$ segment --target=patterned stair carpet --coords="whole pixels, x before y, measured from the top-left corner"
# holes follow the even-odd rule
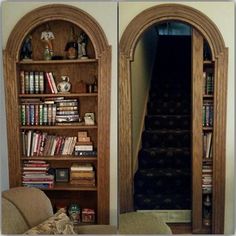
[[[149,94],[149,100],[147,106],[147,113],[145,119],[145,128],[142,135],[142,146],[138,156],[138,169],[134,177],[134,206],[135,210],[172,210],[176,209],[181,210],[186,210],[191,209],[191,70],[191,49],[191,38],[179,36],[163,36],[159,38],[157,51],[159,56],[156,59],[153,77]],[[184,56],[182,51],[187,51]],[[173,37],[176,42],[173,44]],[[169,66],[167,74],[167,65]],[[178,47],[174,47],[177,43]],[[170,57],[172,61],[170,64]]]

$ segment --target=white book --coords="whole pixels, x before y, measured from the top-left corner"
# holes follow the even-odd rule
[[[31,153],[31,149],[32,135],[32,130],[29,130],[27,134],[27,157],[29,157]]]
[[[212,132],[208,132],[210,133],[207,133],[207,143],[206,154],[206,158],[209,158],[210,157],[210,153],[212,141]]]

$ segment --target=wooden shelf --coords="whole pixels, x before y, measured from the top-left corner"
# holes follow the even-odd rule
[[[204,61],[203,62],[204,65],[209,65],[214,64],[214,61],[206,60]]]
[[[211,158],[203,158],[202,161],[205,162],[213,162],[213,159]]]
[[[202,127],[203,131],[213,131],[213,127],[203,127],[203,129]]]
[[[77,64],[84,63],[94,63],[98,61],[97,59],[79,59],[75,60],[47,60],[49,61],[45,60],[30,60],[22,61],[18,61],[17,64],[25,65],[29,65],[46,64],[74,64],[79,63]]]
[[[207,99],[213,99],[215,97],[212,95],[208,95],[204,94],[203,96],[203,100],[204,98]]]
[[[63,129],[61,130],[66,129],[97,129],[97,125],[56,125],[52,126],[21,126],[20,129],[23,130],[39,129],[40,130],[54,130],[54,129],[56,130]]]
[[[87,187],[74,184],[66,183],[56,183],[55,182],[54,187],[50,188],[42,188],[43,190],[48,191],[62,190],[75,191],[97,191],[97,187],[96,186],[94,187]]]
[[[51,97],[49,98],[56,97],[96,97],[99,95],[96,93],[58,93],[56,94],[19,94],[19,97],[22,98],[38,98]]]
[[[75,161],[86,162],[97,161],[97,157],[87,157],[71,156],[36,156],[38,157],[34,156],[36,157],[21,157],[21,160],[37,160],[54,161]]]

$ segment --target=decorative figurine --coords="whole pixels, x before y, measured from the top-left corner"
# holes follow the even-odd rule
[[[95,125],[95,117],[94,113],[88,112],[89,113],[85,113],[84,117],[85,125]]]
[[[71,88],[71,83],[69,81],[69,77],[67,76],[61,76],[62,82],[58,83],[57,86],[58,92],[63,93],[69,93],[69,92]]]
[[[70,218],[73,223],[73,224],[77,224],[80,223],[81,219],[80,221],[80,206],[78,204],[74,203],[70,204],[68,211],[69,215]]]
[[[24,41],[21,49],[20,55],[20,59],[23,60],[32,60],[32,36],[30,35],[28,35]]]
[[[78,55],[78,45],[76,41],[77,41],[74,31],[74,29],[75,28],[71,27],[71,33],[68,41],[66,45],[65,50],[67,53],[67,58],[70,59],[77,59]]]
[[[52,42],[55,38],[53,32],[51,32],[48,23],[46,26],[46,30],[41,33],[41,39],[44,43],[45,44],[44,57],[45,60],[51,60],[51,59],[53,55],[53,47]]]
[[[88,40],[88,36],[82,31],[80,35],[79,34],[78,43],[78,59],[88,59],[87,53],[86,49],[87,49]]]

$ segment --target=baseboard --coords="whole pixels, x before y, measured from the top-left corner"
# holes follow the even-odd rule
[[[159,217],[163,219],[164,222],[169,223],[190,223],[191,221],[191,210],[137,210],[137,212],[148,212],[153,213]]]

